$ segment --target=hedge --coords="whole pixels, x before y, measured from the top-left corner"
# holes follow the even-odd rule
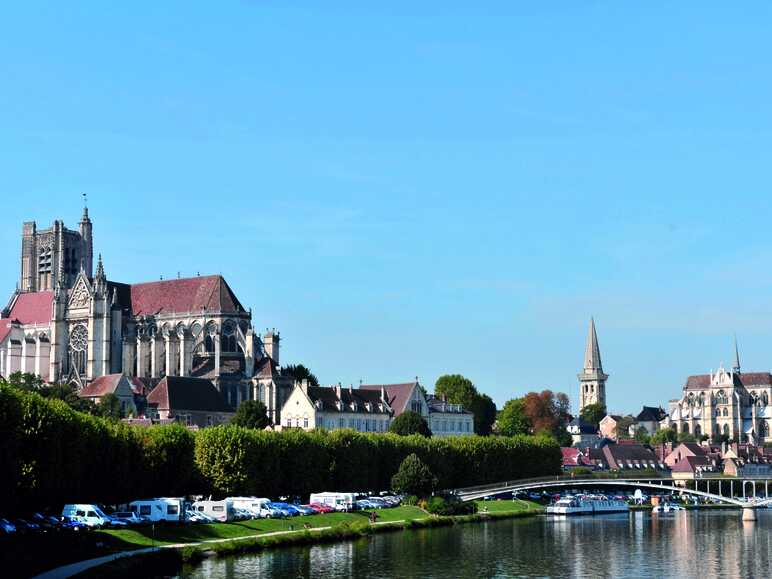
[[[560,473],[561,457],[559,446],[551,439],[522,436],[508,437],[458,437],[434,438],[363,433],[347,430],[306,432],[298,430],[276,432],[252,430],[236,426],[219,426],[192,432],[179,425],[143,427],[125,425],[75,411],[62,402],[0,384],[0,489],[7,505],[18,505],[19,511],[58,509],[65,503],[79,502],[112,504],[154,496],[177,496],[202,493],[219,497],[237,494],[274,497],[284,495],[307,497],[308,493],[326,490],[373,491],[389,488],[390,480],[407,454],[416,453],[439,480],[439,488],[453,488],[519,478]]]

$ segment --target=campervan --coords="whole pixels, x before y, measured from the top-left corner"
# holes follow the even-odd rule
[[[231,502],[234,509],[239,509],[246,510],[254,516],[264,518],[270,517],[271,513],[271,510],[269,506],[270,500],[266,498],[246,497],[229,497],[226,500]]]
[[[315,493],[310,495],[310,504],[321,504],[329,506],[333,508],[337,511],[347,511],[355,509],[356,496],[355,493],[321,492],[323,493]]]
[[[207,500],[194,501],[190,508],[195,512],[202,513],[221,522],[227,522],[235,519],[235,513],[231,499],[226,499],[221,501]]]
[[[63,507],[62,516],[69,520],[73,520],[83,524],[89,527],[98,527],[110,525],[113,520],[101,510],[97,505],[89,504],[68,504]]]
[[[129,510],[136,513],[141,518],[153,522],[165,521],[170,522],[179,522],[183,520],[181,517],[184,512],[184,501],[180,498],[153,498],[155,499],[140,500],[132,501],[129,505]]]

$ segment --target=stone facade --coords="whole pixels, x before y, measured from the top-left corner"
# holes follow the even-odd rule
[[[20,281],[8,304],[0,313],[0,374],[7,376],[18,371],[38,374],[44,381],[73,383],[79,390],[102,375],[121,374],[144,381],[149,390],[166,376],[198,377],[210,380],[233,408],[243,400],[259,399],[265,403],[274,422],[280,422],[280,409],[292,388],[293,381],[282,376],[279,364],[280,334],[273,329],[260,336],[253,329],[251,312],[243,307],[225,280],[218,275],[135,284],[125,284],[108,280],[100,255],[92,276],[93,236],[89,211],[85,208],[77,231],[68,230],[61,221],[55,221],[51,228],[38,231],[35,222],[23,224]]]
[[[580,400],[579,409],[580,413],[585,406],[598,403],[606,405],[606,400],[605,383],[609,376],[603,372],[601,357],[598,342],[594,321],[594,319],[591,319],[587,338],[583,369],[578,375],[580,386]]]
[[[770,431],[772,424],[772,374],[765,372],[744,373],[740,370],[738,358],[734,368],[728,371],[721,366],[717,371],[702,375],[689,376],[683,387],[681,398],[671,402],[668,414],[660,423],[661,427],[676,429],[680,433],[693,434],[698,439],[705,435],[714,441],[725,436],[735,441],[759,444],[772,442]]]

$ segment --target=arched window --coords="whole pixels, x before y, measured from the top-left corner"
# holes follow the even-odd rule
[[[728,410],[729,409],[725,408],[724,407],[722,415],[725,417],[728,417]]]
[[[700,437],[702,436],[701,427],[698,423],[694,427],[694,436],[699,440]]]
[[[719,404],[726,404],[727,402],[727,398],[726,394],[724,390],[719,390],[719,391],[716,396],[716,403]]]
[[[687,434],[689,434],[690,431],[689,424],[685,422],[682,425],[682,433]]]
[[[80,374],[86,374],[86,367],[88,343],[88,331],[85,325],[79,324],[73,327],[70,333],[68,353],[69,357],[69,369],[75,369]]]
[[[730,434],[729,426],[728,424],[724,424],[723,427],[723,434],[728,437]]]
[[[205,337],[204,341],[205,351],[209,353],[214,353],[215,349],[214,346],[214,342],[212,338],[208,333]]]
[[[705,394],[704,392],[700,392],[699,397],[699,404],[700,406],[704,406],[705,402]]]
[[[766,438],[769,434],[769,426],[767,422],[768,421],[762,420],[759,423],[759,436],[762,438]]]
[[[763,406],[767,406],[769,403],[769,397],[768,392],[765,391],[762,393],[761,400]]]

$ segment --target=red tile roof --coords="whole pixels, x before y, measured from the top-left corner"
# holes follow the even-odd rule
[[[14,300],[8,316],[0,321],[0,342],[4,339],[10,331],[9,323],[14,320],[18,320],[22,324],[46,324],[50,322],[52,315],[53,291],[42,291],[40,292],[21,293]]]
[[[109,393],[114,393],[120,380],[123,375],[119,373],[98,377],[78,392],[79,396],[91,398],[100,398]]]
[[[214,312],[237,313],[245,312],[243,307],[221,275],[208,276],[135,284],[131,285],[131,307],[134,315],[153,315],[161,313],[176,313],[206,311]]]
[[[385,388],[389,404],[395,412],[395,416],[399,416],[403,412],[408,409],[406,406],[412,395],[414,389],[418,386],[418,382],[409,382],[411,383],[376,385],[361,385],[359,389],[370,390],[378,390]]]

